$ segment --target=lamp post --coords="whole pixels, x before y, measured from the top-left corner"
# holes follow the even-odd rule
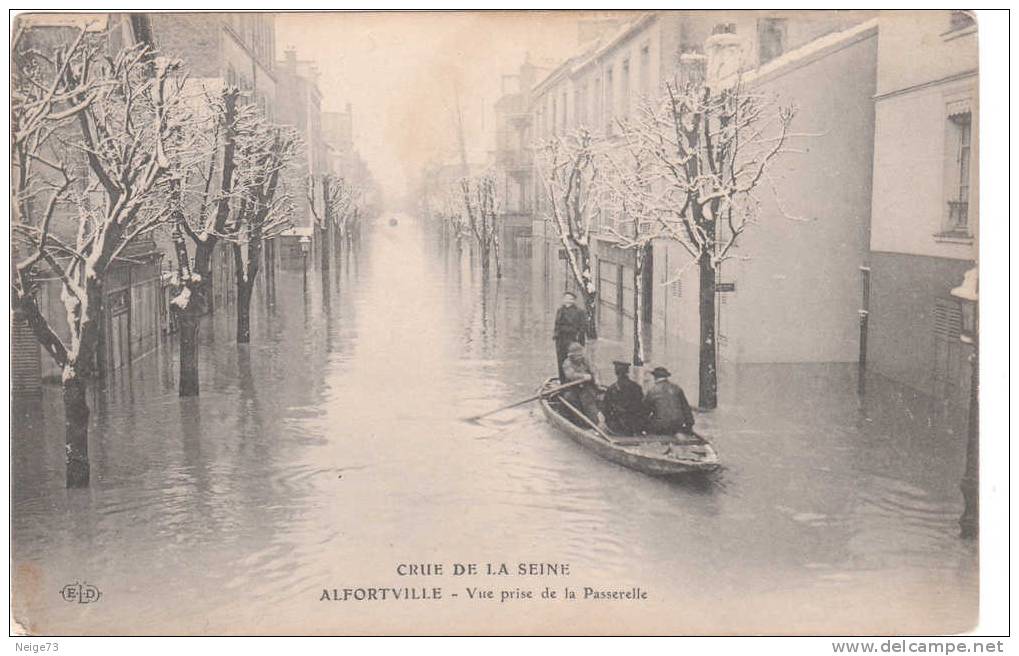
[[[310,237],[304,235],[299,238],[298,242],[302,259],[303,285],[303,292],[307,294],[307,262],[310,249]]]
[[[979,530],[979,338],[978,270],[974,268],[965,273],[963,283],[958,287],[951,290],[951,295],[960,300],[962,324],[959,341],[972,346],[972,352],[969,359],[971,368],[970,395],[967,428],[967,443],[965,469],[960,485],[964,500],[964,510],[960,519],[961,537],[968,539],[977,538]]]

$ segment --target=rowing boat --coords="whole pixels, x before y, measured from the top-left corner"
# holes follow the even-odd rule
[[[567,435],[574,441],[608,460],[641,472],[658,476],[670,476],[700,472],[711,472],[719,467],[718,455],[713,446],[702,436],[695,433],[689,435],[681,433],[674,435],[615,435],[576,425],[564,413],[570,413],[554,396],[541,396],[540,403],[542,410],[550,424]],[[556,379],[550,378],[544,382],[539,391],[556,384]]]

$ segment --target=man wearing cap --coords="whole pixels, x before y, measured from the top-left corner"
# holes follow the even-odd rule
[[[645,397],[644,402],[648,417],[647,432],[653,434],[670,435],[678,432],[691,433],[694,423],[693,413],[682,389],[669,380],[671,374],[665,367],[656,367],[652,373],[655,383]]]
[[[561,383],[569,382],[564,379],[563,364],[567,358],[569,346],[574,343],[582,345],[586,343],[587,325],[587,315],[585,311],[575,305],[576,297],[571,291],[563,294],[562,305],[558,310],[556,315],[553,338],[555,345],[559,379]]]
[[[565,383],[583,380],[587,382],[568,389],[563,392],[563,396],[573,407],[578,409],[593,423],[598,424],[598,410],[596,392],[597,379],[595,370],[586,358],[583,345],[575,342],[569,345],[567,349],[568,354],[561,366],[564,376]],[[582,426],[587,427],[581,418],[577,417],[574,422]]]
[[[602,403],[602,410],[607,426],[612,432],[622,435],[630,435],[639,433],[643,428],[645,413],[643,405],[643,393],[641,387],[630,379],[628,374],[630,366],[626,361],[613,361],[617,381],[607,388]]]

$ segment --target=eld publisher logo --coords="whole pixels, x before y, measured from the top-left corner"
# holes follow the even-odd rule
[[[74,583],[65,585],[61,590],[61,595],[66,602],[72,603],[76,602],[82,604],[93,603],[99,601],[101,594],[100,590],[95,586],[88,584]]]

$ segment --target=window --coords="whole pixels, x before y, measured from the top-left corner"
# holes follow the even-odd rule
[[[558,107],[556,99],[553,97],[551,100],[551,121],[552,133],[553,135],[557,134],[557,127],[556,123],[558,118]]]
[[[568,100],[567,91],[563,90],[561,98],[562,102],[562,127],[565,133],[568,126]]]
[[[764,64],[783,54],[786,43],[787,23],[786,19],[778,18],[763,18],[758,21],[758,54],[760,64]]]
[[[950,398],[956,395],[959,389],[964,388],[963,368],[964,362],[962,355],[960,336],[962,328],[962,309],[959,299],[951,297],[936,298],[933,310],[933,329],[934,337],[932,386],[935,396],[942,398]]]
[[[588,85],[585,81],[579,88],[577,93],[575,110],[578,126],[588,126]]]
[[[619,114],[625,119],[629,117],[630,109],[630,59],[625,59],[622,64],[621,97],[621,106]]]
[[[970,235],[968,215],[969,205],[972,127],[971,112],[967,110],[949,114],[949,139],[950,155],[948,163],[948,196],[944,232],[949,234]]]
[[[651,77],[650,64],[650,49],[648,45],[641,47],[640,56],[640,93],[644,95],[650,94],[650,81]]]
[[[605,77],[605,98],[603,106],[604,110],[604,116],[606,123],[606,134],[612,134],[613,130],[614,109],[613,90],[613,71],[611,66],[606,70]]]

